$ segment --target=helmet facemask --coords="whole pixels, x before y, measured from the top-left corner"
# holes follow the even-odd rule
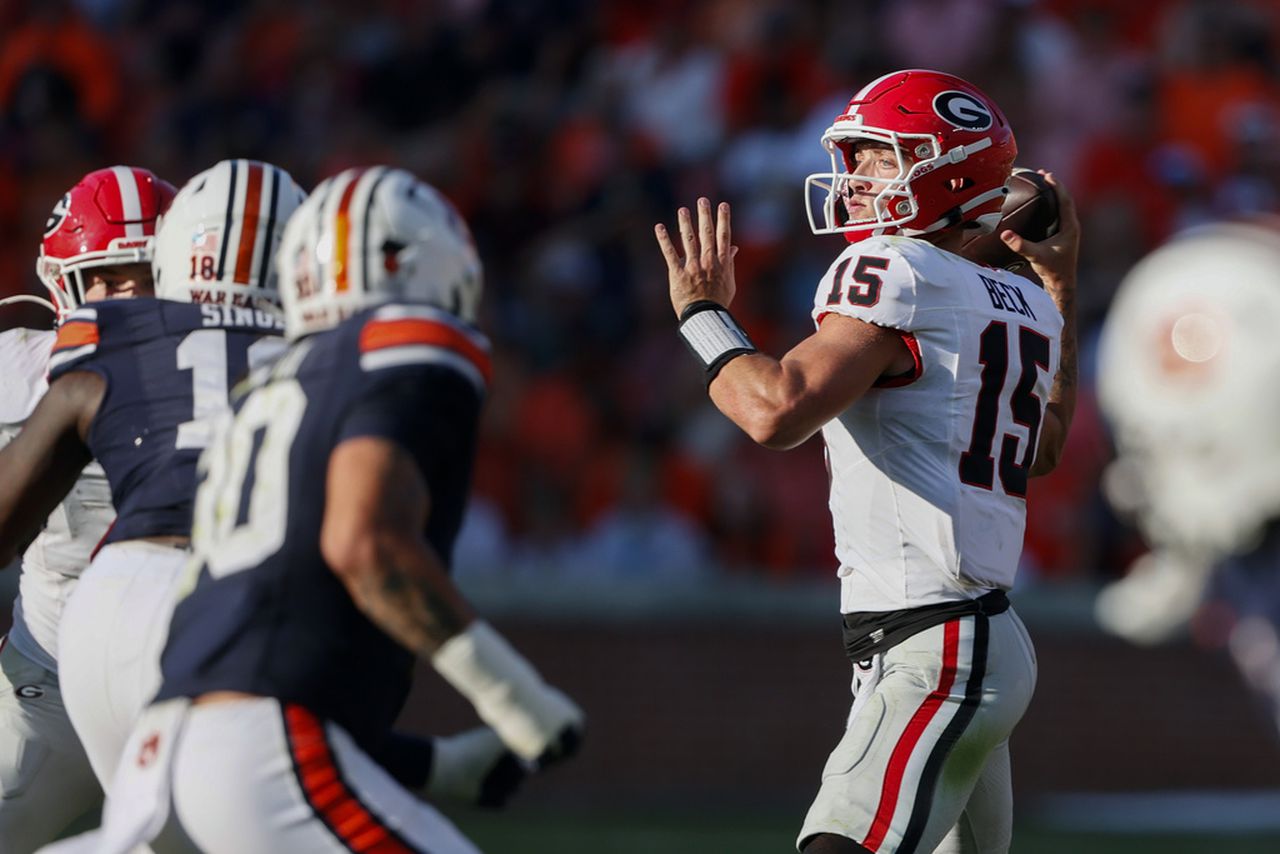
[[[129,239],[129,248],[84,253],[70,259],[55,258],[41,253],[36,262],[36,273],[50,295],[51,302],[40,301],[54,311],[60,321],[69,313],[85,303],[88,290],[86,275],[89,271],[102,267],[136,264],[152,264],[154,249],[154,237],[149,235],[141,240]]]
[[[853,241],[876,235],[895,232],[911,236],[932,233],[960,222],[965,211],[1006,194],[1002,186],[948,209],[946,214],[930,223],[917,223],[921,208],[917,195],[917,181],[990,146],[990,139],[984,139],[943,153],[935,136],[926,133],[910,134],[862,125],[852,121],[838,121],[822,136],[822,143],[831,158],[831,173],[816,173],[806,177],[806,199],[810,226],[814,234],[844,233]],[[855,174],[854,150],[859,142],[872,142],[887,147],[896,159],[898,168],[895,176],[887,177]],[[850,187],[855,182],[879,188],[872,200],[873,216],[850,219],[845,201]],[[821,203],[823,225],[819,226],[814,210],[815,188],[823,192]],[[989,231],[996,223],[980,216],[976,225]],[[960,184],[955,190],[968,189]]]
[[[926,134],[903,135],[892,131],[863,127],[852,122],[838,122],[825,132],[821,141],[831,160],[831,172],[815,173],[806,178],[807,211],[811,228],[815,234],[863,232],[863,236],[884,233],[883,229],[901,227],[918,216],[919,208],[911,188],[911,182],[937,154],[937,142]],[[897,164],[896,174],[890,177],[856,174],[855,150],[859,142],[870,142],[885,146],[892,152]],[[872,200],[873,216],[852,219],[847,206],[848,195],[854,183],[866,184],[878,189]],[[823,226],[817,224],[814,208],[815,188],[825,193],[821,203]]]

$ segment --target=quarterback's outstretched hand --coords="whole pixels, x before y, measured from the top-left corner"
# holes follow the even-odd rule
[[[1049,293],[1059,304],[1064,291],[1073,292],[1075,287],[1077,261],[1080,237],[1080,227],[1073,198],[1051,172],[1041,169],[1040,173],[1054,190],[1057,196],[1059,216],[1059,229],[1053,236],[1041,242],[1028,240],[1008,229],[1000,233],[1001,240],[1013,251],[1027,259]]]
[[[732,301],[736,290],[733,268],[733,258],[738,248],[731,245],[730,207],[727,202],[720,203],[713,222],[710,199],[698,198],[698,225],[695,231],[690,209],[683,207],[678,210],[678,224],[683,250],[683,258],[675,246],[664,224],[655,224],[655,234],[667,265],[671,300],[676,316],[680,317],[686,305],[701,300],[709,300],[727,308]]]

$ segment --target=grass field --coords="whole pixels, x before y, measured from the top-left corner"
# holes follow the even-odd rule
[[[621,816],[574,816],[563,813],[538,813],[518,809],[500,813],[459,813],[452,817],[486,854],[782,854],[793,850],[793,834],[800,816],[754,814],[738,816],[721,815],[699,818],[661,813]],[[1025,826],[1017,831],[1011,854],[1274,854],[1280,850],[1280,835],[1185,836],[1126,834],[1080,834]]]

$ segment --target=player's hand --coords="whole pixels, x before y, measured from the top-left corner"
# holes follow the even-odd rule
[[[471,701],[481,719],[492,728],[507,747],[533,768],[540,768],[568,757],[574,752],[585,726],[585,716],[582,710],[563,693],[545,682],[533,667],[498,633],[483,620],[473,620],[468,627],[441,646],[432,658],[432,664],[445,679]]]
[[[432,799],[443,798],[483,807],[501,808],[516,791],[528,775],[531,768],[511,751],[492,728],[484,726],[450,736],[439,736],[432,739],[434,750],[431,769],[424,792]]]
[[[585,714],[565,693],[543,682],[536,686],[527,686],[513,698],[515,706],[498,721],[488,720],[511,748],[528,761],[531,770],[540,770],[569,758],[578,751],[585,728]]]
[[[584,736],[584,719],[580,717],[572,722],[565,725],[555,737],[548,744],[539,757],[533,764],[533,769],[539,771],[570,758],[578,752]]]
[[[1038,170],[1054,189],[1058,200],[1059,226],[1057,233],[1043,241],[1037,242],[1028,240],[1007,229],[1000,234],[1001,240],[1013,251],[1027,259],[1047,290],[1056,299],[1074,292],[1080,236],[1080,226],[1073,198],[1051,172]]]
[[[664,224],[655,224],[655,235],[667,265],[671,302],[678,318],[687,304],[700,300],[709,300],[726,307],[732,302],[736,290],[732,260],[738,249],[731,244],[730,207],[725,201],[720,204],[713,220],[710,200],[702,196],[697,202],[698,220],[696,230],[690,209],[682,207],[677,212],[681,251],[675,246]]]

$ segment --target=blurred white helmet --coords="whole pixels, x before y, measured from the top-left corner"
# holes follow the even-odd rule
[[[1280,232],[1260,222],[1210,225],[1183,233],[1139,262],[1122,283],[1102,332],[1098,369],[1100,402],[1114,429],[1118,458],[1106,475],[1107,494],[1120,509],[1135,513],[1151,545],[1211,560],[1253,548],[1268,520],[1280,514],[1280,273]]]
[[[157,228],[153,266],[156,295],[162,299],[261,308],[277,307],[279,300],[274,258],[287,220],[306,195],[289,174],[278,166],[251,160],[224,160],[191,178],[180,190]]]
[[[329,328],[362,309],[393,301],[432,305],[443,309],[470,323],[475,321],[482,285],[481,264],[467,225],[450,202],[433,188],[403,170],[381,166],[347,170],[320,183],[289,221],[278,255],[287,338],[292,339]]]

